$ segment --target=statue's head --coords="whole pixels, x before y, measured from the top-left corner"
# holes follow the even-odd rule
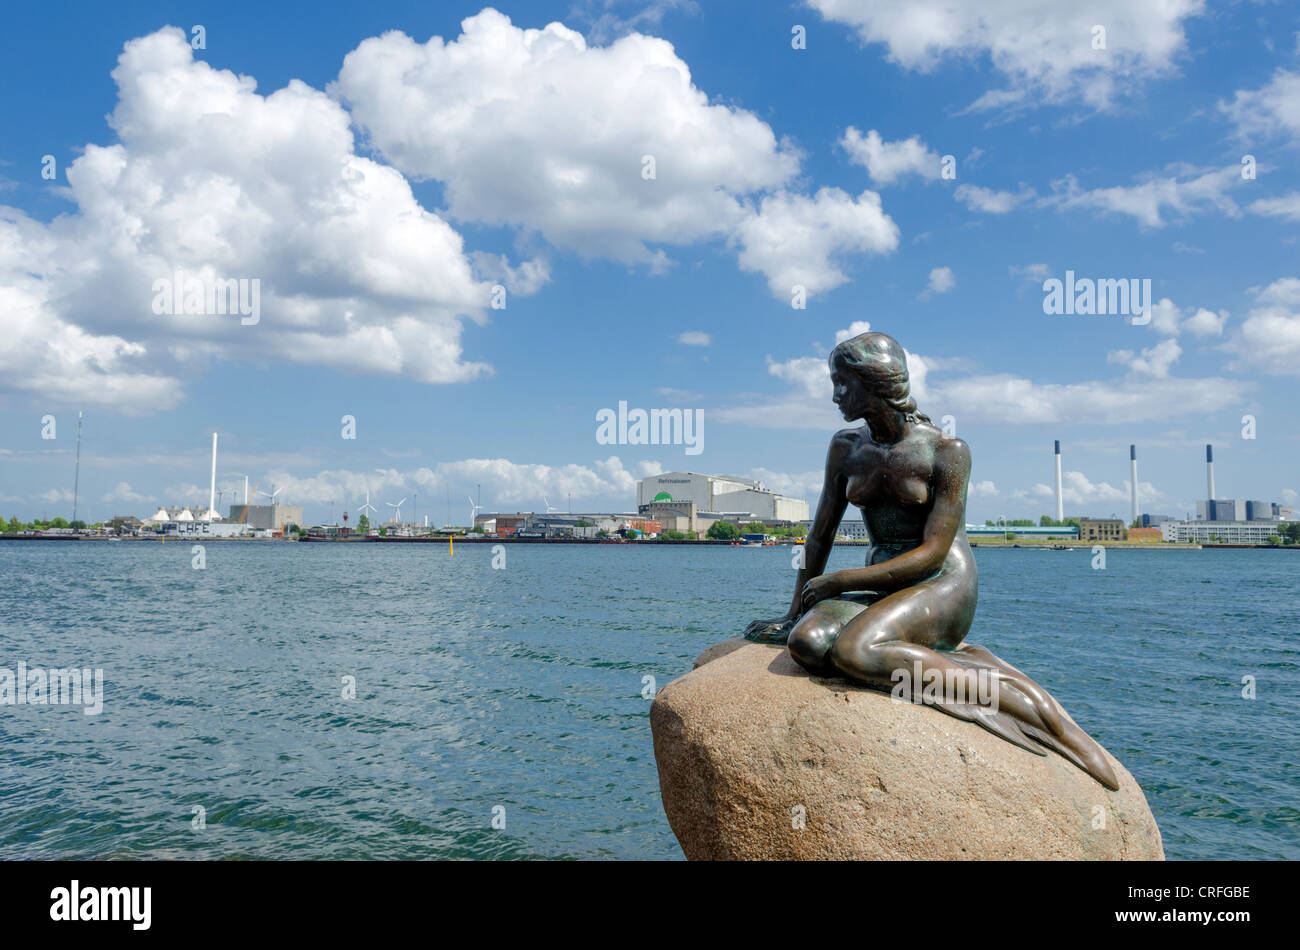
[[[884,413],[897,412],[909,420],[926,419],[918,412],[916,403],[910,392],[910,382],[904,350],[896,340],[884,333],[867,332],[839,343],[830,354],[829,363],[834,390],[833,399],[846,420],[866,419],[869,423]]]

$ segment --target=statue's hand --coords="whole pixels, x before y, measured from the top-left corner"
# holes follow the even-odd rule
[[[770,620],[757,620],[749,624],[744,633],[746,639],[757,642],[786,643],[790,631],[797,619],[787,615],[783,617]]]
[[[821,601],[835,598],[845,592],[845,588],[835,574],[824,574],[810,579],[805,585],[800,596],[801,605],[805,611],[811,608]]]

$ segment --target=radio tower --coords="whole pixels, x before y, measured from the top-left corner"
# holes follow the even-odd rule
[[[82,412],[78,411],[78,418],[76,447],[76,458],[74,480],[74,502],[72,514],[72,522],[77,521],[77,507],[79,483],[79,465],[80,449],[82,430]]]

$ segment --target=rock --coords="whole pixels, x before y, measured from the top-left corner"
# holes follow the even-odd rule
[[[651,707],[651,723],[665,813],[686,857],[691,860],[924,859],[1164,860],[1160,833],[1141,790],[1129,772],[1107,752],[1121,785],[1114,793],[1056,754],[1037,756],[1000,739],[975,724],[838,679],[812,678],[795,664],[784,647],[735,639],[709,647],[691,672],[660,689]]]
[[[692,669],[697,669],[705,664],[728,654],[745,645],[748,641],[743,638],[735,638],[722,641],[705,649],[695,661]]]

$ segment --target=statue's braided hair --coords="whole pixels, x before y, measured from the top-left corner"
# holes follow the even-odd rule
[[[908,421],[933,424],[927,415],[920,412],[911,393],[905,352],[898,342],[886,334],[878,332],[867,332],[838,343],[830,355],[829,364],[833,369],[837,367],[853,373],[859,377],[870,392],[885,400],[889,405],[904,415]]]

